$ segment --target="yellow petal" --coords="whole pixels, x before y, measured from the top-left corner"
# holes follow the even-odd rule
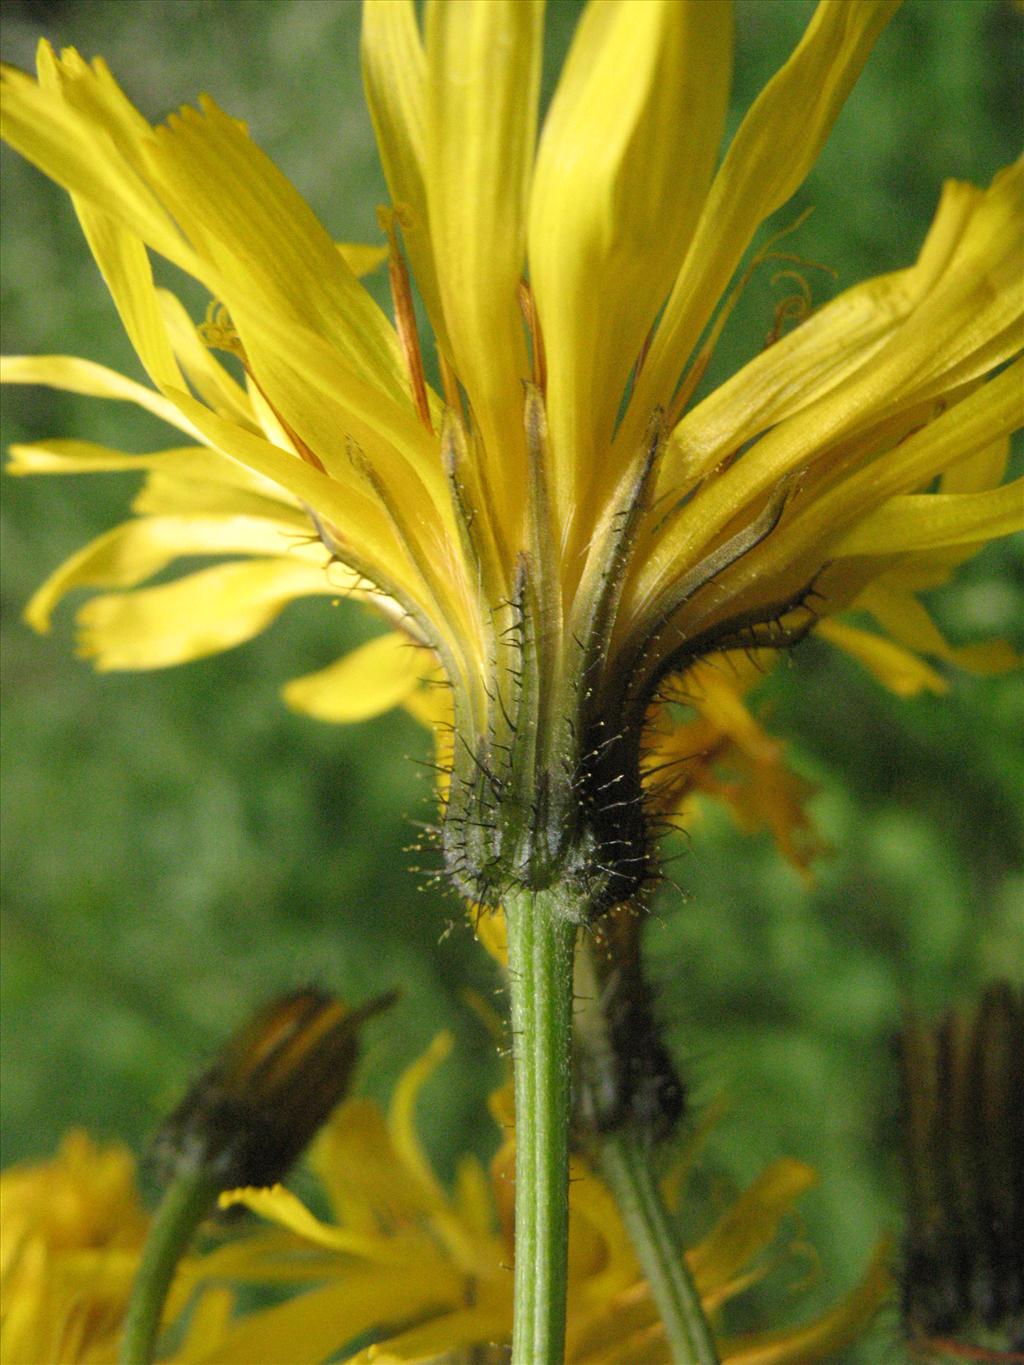
[[[9,448],[10,460],[5,470],[6,474],[19,476],[41,474],[104,472],[126,472],[151,469],[161,461],[174,461],[179,457],[196,457],[200,460],[211,458],[209,453],[200,447],[183,447],[139,455],[131,455],[92,442],[63,438],[55,438],[31,443],[16,443]]]
[[[89,68],[73,50],[66,50],[57,87],[44,88],[24,72],[4,67],[1,133],[21,154],[68,191],[89,200],[134,230],[167,258],[191,273],[199,275],[199,264],[168,213],[132,164],[149,129],[134,125],[124,107],[127,103],[100,59]],[[52,50],[46,42],[40,45],[41,72],[54,63]],[[113,112],[116,95],[124,102],[117,113]]]
[[[319,515],[334,526],[346,544],[346,556],[355,565],[372,564],[378,581],[397,582],[413,594],[422,593],[423,588],[406,561],[397,551],[392,530],[379,504],[357,488],[342,486],[305,462],[216,414],[182,391],[174,395],[175,404],[199,436],[219,451],[238,460],[250,470],[279,485],[305,504],[314,507]]]
[[[187,662],[242,644],[268,626],[291,600],[304,595],[339,595],[322,568],[293,559],[267,559],[247,563],[235,562],[207,569],[165,585],[92,599],[80,611],[77,619],[80,656],[92,659],[97,670],[149,669]]]
[[[905,697],[916,696],[924,690],[942,694],[948,690],[948,682],[928,664],[915,654],[883,637],[839,621],[828,620],[820,623],[816,633],[861,663],[885,686],[897,695]]]
[[[578,1299],[581,1307],[605,1310],[615,1296],[637,1281],[639,1273],[637,1260],[629,1237],[624,1235],[622,1220],[610,1191],[583,1163],[572,1161],[570,1173],[570,1232],[569,1269],[571,1294]]]
[[[362,1233],[399,1226],[420,1226],[425,1212],[424,1193],[416,1172],[408,1171],[395,1151],[384,1117],[373,1102],[358,1097],[343,1104],[320,1133],[310,1152],[310,1163],[327,1192],[337,1221]]]
[[[141,515],[242,515],[278,521],[290,547],[300,547],[315,540],[310,518],[281,487],[211,449],[197,446],[181,447],[133,456],[90,442],[67,439],[51,439],[38,442],[12,445],[6,473],[20,475],[149,470],[148,480],[132,502],[132,510]]]
[[[838,556],[865,555],[888,555],[893,553],[920,552],[977,544],[1024,529],[1024,478],[1007,485],[980,493],[912,495],[893,498],[860,523],[839,543],[834,552]]]
[[[963,182],[946,182],[935,217],[915,264],[905,269],[864,281],[843,292],[745,365],[686,414],[669,443],[661,481],[666,487],[699,477],[759,433],[812,404],[868,364],[890,336],[923,301],[942,276],[982,198],[982,192]]]
[[[1010,441],[1008,437],[995,442],[989,447],[978,452],[974,456],[957,462],[941,476],[940,491],[944,493],[965,493],[981,491],[999,486],[1004,477],[1010,454]]]
[[[719,1220],[711,1232],[687,1254],[701,1295],[710,1294],[726,1284],[775,1238],[780,1221],[792,1208],[796,1200],[818,1180],[815,1171],[804,1163],[785,1157],[775,1162],[761,1173]]]
[[[214,1288],[203,1291],[190,1314],[184,1340],[174,1355],[174,1365],[203,1365],[210,1351],[226,1337],[234,1308],[234,1295],[230,1290]]]
[[[767,757],[777,743],[768,737],[743,700],[743,693],[762,679],[766,662],[736,666],[739,672],[728,666],[723,670],[720,660],[700,663],[686,675],[682,684],[687,702],[719,730],[741,745],[754,756]]]
[[[149,476],[132,502],[132,510],[139,515],[160,515],[212,516],[244,515],[278,522],[290,548],[301,548],[320,543],[309,514],[283,489],[217,452],[201,448],[173,453],[175,458],[151,460]],[[329,552],[321,545],[321,562],[325,562]],[[279,542],[278,553],[285,542]]]
[[[40,633],[48,632],[53,609],[68,592],[81,587],[104,588],[130,588],[161,571],[177,558],[190,555],[238,554],[276,557],[291,547],[286,538],[291,528],[279,522],[243,516],[209,518],[152,516],[123,523],[97,538],[64,562],[36,591],[25,610],[25,620]],[[324,556],[322,549],[295,546],[296,557],[322,568]]]
[[[411,642],[408,636],[395,632],[371,640],[322,671],[295,679],[284,687],[282,695],[291,708],[327,722],[346,723],[360,721],[380,714],[401,703],[436,666],[435,656]]]
[[[778,581],[802,555],[814,556],[806,571],[811,573],[830,557],[834,544],[858,519],[865,517],[892,497],[924,486],[944,469],[987,448],[1019,427],[1024,419],[1024,359],[1004,368],[998,376],[876,458],[859,460],[848,477],[836,480],[827,491],[794,500],[795,513],[771,534],[756,556],[748,556],[729,577],[729,586],[736,595],[759,580]],[[666,584],[693,562],[699,548],[729,525],[738,508],[758,504],[787,474],[804,465],[858,420],[870,422],[869,413],[885,414],[887,400],[882,394],[865,395],[859,377],[773,429],[695,498],[651,554],[639,582],[644,597],[655,594],[654,579]],[[873,387],[873,364],[866,377],[868,386]]]
[[[668,399],[687,359],[759,225],[794,193],[811,169],[878,36],[898,6],[900,0],[866,0],[854,5],[840,0],[821,0],[796,51],[763,91],[745,117],[714,180],[688,252],[677,277],[631,402],[632,420],[624,424],[623,439],[628,449],[635,447],[651,409]]]
[[[1024,298],[1018,284],[1024,269],[1024,165],[1024,161],[1001,171],[983,193],[970,188],[946,197],[936,225],[921,254],[911,291],[916,300],[909,312],[902,303],[882,344],[863,357],[857,369],[790,420],[782,421],[736,464],[749,466],[748,473],[788,438],[800,437],[803,462],[856,430],[865,431],[898,413],[933,401],[940,407],[962,395],[963,387],[996,370],[1024,347]],[[691,446],[688,464],[698,474],[720,457],[709,450],[696,454],[705,443],[699,430],[704,419],[695,413],[677,429],[676,437],[682,447]],[[733,380],[730,397],[744,413],[742,390]],[[992,439],[1000,434],[998,422],[993,422]],[[832,342],[842,354],[843,342],[835,337]],[[993,382],[1006,388],[1002,374]],[[1021,386],[1018,378],[1015,397],[1020,400]]]
[[[548,414],[560,501],[568,507],[598,475],[597,454],[609,439],[631,369],[680,264],[702,206],[717,155],[731,78],[732,16],[729,3],[705,4],[698,0],[597,0],[583,14],[544,126],[530,202],[529,243],[530,275],[541,323],[548,366]]]
[[[426,1052],[403,1072],[393,1093],[389,1110],[388,1123],[394,1147],[406,1169],[415,1175],[432,1204],[442,1209],[447,1203],[444,1191],[425,1154],[417,1136],[415,1125],[415,1107],[423,1086],[451,1051],[453,1044],[452,1036],[447,1031],[437,1034]]]
[[[410,693],[403,704],[419,723],[436,732],[438,727],[450,726],[452,722],[452,701],[450,692],[445,688],[443,674],[439,673],[433,681],[433,685],[419,688]]]
[[[1007,672],[1020,665],[1021,660],[1005,642],[997,640],[956,648],[949,645],[933,622],[926,608],[911,594],[890,586],[884,578],[869,586],[855,601],[855,608],[869,611],[894,640],[913,651],[930,654],[967,670],[986,674]]]
[[[892,1249],[884,1242],[878,1248],[861,1283],[835,1307],[808,1324],[769,1335],[741,1339],[720,1344],[722,1365],[808,1365],[830,1361],[866,1329],[892,1286],[888,1265]]]
[[[199,254],[210,263],[223,291],[217,291],[236,321],[233,295],[237,292],[297,322],[304,322],[325,338],[355,374],[396,397],[404,393],[404,369],[394,329],[346,264],[334,244],[302,197],[236,122],[205,97],[199,110],[187,106],[157,129],[146,147],[148,165],[166,203],[187,227]]]
[[[111,216],[77,196],[72,197],[84,234],[117,308],[126,332],[146,370],[158,388],[183,387],[183,380],[172,350],[154,284],[150,259],[142,239]]]
[[[384,1265],[402,1260],[405,1248],[385,1235],[370,1236],[326,1224],[314,1216],[297,1197],[281,1185],[270,1187],[246,1187],[223,1192],[218,1201],[221,1210],[240,1205],[321,1249],[352,1255]]]
[[[890,401],[907,402],[938,396],[987,373],[1019,352],[1024,344],[1024,297],[1018,283],[1024,270],[1024,158],[999,172],[982,196],[942,276],[898,334],[891,338],[872,366],[871,385],[865,390],[891,394]]]
[[[791,554],[815,534],[815,522],[819,540],[830,527],[834,536],[858,519],[883,506],[891,497],[925,485],[947,467],[986,451],[992,444],[1005,438],[1024,422],[1024,359],[1007,367],[996,377],[878,459],[864,465],[809,505],[803,520],[796,518],[786,533],[786,551]]]
[[[644,1301],[638,1303],[635,1295],[630,1295],[625,1301],[606,1306],[604,1312],[594,1308],[584,1311],[580,1306],[571,1312],[567,1322],[566,1360],[591,1365],[667,1365],[671,1358],[666,1356],[663,1332],[658,1352],[653,1358],[648,1354],[651,1344],[653,1311],[644,1285]]]
[[[658,724],[653,727],[648,756],[653,784],[648,798],[654,808],[686,819],[696,793],[725,802],[739,826],[748,832],[770,829],[781,853],[807,878],[812,860],[825,850],[804,807],[815,789],[787,766],[784,745],[766,734],[742,699],[743,692],[760,680],[773,661],[763,650],[749,662],[710,660],[689,670],[679,686],[682,697],[699,715],[685,725]]]
[[[123,197],[105,196],[85,172],[66,179],[133,342],[162,393],[162,399],[70,361],[8,368],[9,379],[58,383],[132,399],[280,483],[330,522],[349,559],[368,569],[419,611],[428,600],[436,618],[456,621],[458,637],[467,639],[459,584],[435,566],[450,561],[444,523],[451,515],[437,454],[412,414],[401,352],[393,328],[354,277],[307,207],[236,123],[206,101],[203,114],[187,109],[162,130],[152,130],[122,96],[100,64],[90,69],[73,52],[58,63],[44,46],[40,59],[40,86],[14,79],[13,109],[22,93],[45,124],[46,107],[54,143],[71,146],[79,172],[90,139],[100,146],[97,161],[128,187]],[[194,388],[215,403],[212,412],[185,390],[152,281],[144,240],[197,275],[234,311],[244,347],[252,349],[254,371],[291,426],[315,453],[306,464],[257,444],[249,414],[222,400],[228,387],[190,344]],[[401,517],[384,510],[349,457],[353,440],[394,495]],[[190,229],[194,251],[160,230],[167,210]],[[321,447],[334,480],[325,479],[315,467]]]
[[[475,934],[478,940],[491,957],[502,967],[507,967],[508,957],[507,928],[503,908],[480,907],[477,911],[473,922]]]
[[[450,356],[431,241],[424,170],[426,106],[424,53],[412,0],[366,0],[362,12],[361,54],[364,85],[382,164],[393,203],[399,210],[402,235],[413,272],[421,292],[440,348]]]
[[[248,455],[240,456],[253,468],[268,474],[276,464],[283,472],[277,478],[337,531],[338,557],[358,568],[383,589],[419,609],[411,614],[432,621],[435,642],[453,678],[466,656],[481,652],[474,585],[467,582],[467,565],[454,551],[453,509],[436,449],[422,426],[346,373],[337,357],[320,337],[303,327],[273,337],[279,318],[246,314],[247,344],[257,377],[297,435],[321,460],[327,474],[300,460],[289,460],[267,442],[258,463]],[[246,433],[228,429],[211,414],[196,410],[185,396],[174,396],[218,447],[236,455],[244,445],[257,454]],[[365,427],[350,401],[360,401],[371,425]],[[363,391],[362,399],[350,399],[355,387]]]
[[[443,474],[432,439],[415,417],[410,402],[394,403],[376,387],[354,375],[338,352],[322,337],[302,323],[290,321],[285,314],[261,308],[258,297],[238,302],[232,316],[242,335],[255,378],[278,414],[287,421],[337,481],[355,486],[360,476],[352,461],[354,447],[370,461],[397,501],[412,506],[423,502],[425,482],[428,503],[442,508]]]
[[[275,320],[278,326],[255,368],[268,370],[271,390],[276,380],[272,360],[293,380],[283,408],[298,408],[298,431],[313,412],[325,417],[315,434],[344,447],[347,431],[359,439],[360,430],[336,398],[348,379],[357,391],[356,410],[372,414],[371,429],[391,407],[409,412],[406,434],[412,449],[423,436],[412,417],[400,352],[393,329],[345,265],[341,256],[298,195],[234,122],[207,101],[204,116],[187,109],[154,139],[148,131],[114,129],[131,154],[122,173],[137,180],[139,170],[155,182],[180,221],[187,221],[203,256],[202,275],[231,308],[236,287],[252,317]],[[145,253],[135,232],[146,235],[149,226],[123,227],[114,206],[107,219],[97,210],[88,211],[93,240],[132,338],[169,402],[160,402],[137,386],[119,395],[133,398],[193,434],[202,430],[209,441],[237,458],[239,438],[252,435],[210,412],[183,391],[159,323]],[[332,517],[329,503],[339,490],[322,479],[323,500],[304,496],[344,531],[349,523],[358,527],[353,556],[373,566],[379,578],[408,587],[408,566],[396,559],[393,531],[342,451],[331,472],[349,487],[342,499],[349,511]],[[294,375],[283,356],[301,357],[300,336],[312,337],[330,359],[326,393],[314,391],[291,401],[309,375]],[[270,456],[249,466],[274,477],[293,492],[318,471]],[[404,497],[416,499],[415,475],[389,479]],[[55,376],[26,373],[9,368],[9,377],[54,382]],[[387,447],[367,450],[376,467],[387,464]],[[441,489],[444,480],[436,462],[421,462]],[[419,556],[421,564],[429,564],[437,549],[437,535]],[[385,474],[402,473],[402,457],[393,452]],[[110,119],[89,104],[83,117],[96,117],[106,129]],[[193,425],[172,410],[177,407],[200,419]],[[252,344],[258,350],[263,329],[257,329]]]
[[[299,443],[305,443],[313,460],[281,460],[282,431],[276,434],[261,411],[261,421],[271,434],[259,457],[248,432],[229,425],[185,394],[170,393],[214,445],[283,484],[337,530],[341,557],[365,570],[379,585],[401,590],[432,618],[441,637],[448,633],[449,661],[474,640],[473,625],[465,620],[466,592],[461,561],[452,555],[448,536],[452,521],[451,502],[434,442],[414,415],[409,400],[399,404],[350,372],[334,348],[308,327],[248,298],[234,307],[233,318],[243,336],[255,379]]]
[[[299,312],[300,296],[273,290],[275,262],[263,293],[260,287],[264,274],[249,277],[238,301],[224,293],[256,380],[273,407],[331,476],[336,494],[346,484],[345,502],[360,497],[369,503],[364,466],[352,458],[354,443],[403,511],[407,555],[431,584],[446,586],[445,575],[431,575],[431,569],[445,558],[444,517],[451,514],[440,464],[405,395],[399,405],[372,382],[367,357],[363,368],[370,379],[354,373],[355,353],[340,346],[338,325],[334,337],[313,331]],[[170,382],[161,382],[165,395],[192,413],[203,431],[210,428],[202,409]],[[213,108],[212,127],[224,134],[223,143],[211,142],[226,156],[238,149],[224,131],[234,126]],[[202,122],[197,116],[183,123],[195,134],[185,144],[193,150],[203,146]],[[382,513],[369,504],[366,517],[360,517],[358,541],[365,541],[366,532]],[[234,244],[239,252],[269,251],[273,240]],[[265,170],[253,154],[239,157],[244,173]],[[286,182],[267,173],[265,179],[279,189],[287,207],[287,192],[298,199]],[[231,217],[219,230],[229,234],[237,224]],[[342,530],[352,517],[331,518]],[[434,519],[426,515],[431,505],[439,511]],[[364,292],[352,277],[356,297]],[[395,564],[385,580],[395,581]],[[300,277],[294,291],[303,291]],[[244,150],[252,147],[243,137]]]
[[[248,1314],[235,1323],[224,1341],[203,1359],[202,1365],[320,1365],[336,1356],[344,1346],[381,1324],[420,1318],[444,1304],[455,1307],[462,1284],[441,1262],[426,1257],[418,1264],[386,1270],[378,1266],[340,1270],[328,1285],[298,1296],[272,1308]]]
[[[481,1237],[487,1237],[492,1234],[494,1226],[494,1209],[489,1182],[486,1171],[475,1154],[460,1157],[457,1165],[454,1201],[459,1219],[474,1233]]]
[[[525,258],[525,206],[535,138],[543,16],[540,0],[429,0],[425,14],[426,96],[425,147],[429,225],[445,322],[455,364],[495,471],[504,470],[503,496],[518,494],[512,461],[523,446],[521,381],[528,376],[525,341],[517,294]]]
[[[338,242],[336,246],[346,264],[353,274],[359,278],[371,273],[386,261],[388,253],[387,247],[375,244]]]
[[[322,1279],[325,1257],[311,1254],[304,1262],[292,1260],[296,1249],[294,1235],[285,1229],[269,1224],[258,1227],[251,1227],[245,1237],[223,1242],[204,1252],[201,1257],[184,1268],[191,1283],[199,1281],[253,1283],[275,1278],[286,1284],[304,1285]]]
[[[505,1343],[510,1335],[511,1317],[511,1303],[499,1305],[488,1305],[462,1308],[434,1317],[430,1321],[377,1343],[355,1357],[351,1365],[411,1365],[416,1362],[428,1363],[451,1359],[454,1353],[477,1344]]]
[[[197,439],[199,432],[169,400],[162,395],[102,365],[72,356],[51,355],[47,356],[0,356],[0,382],[41,385],[84,395],[132,402]]]

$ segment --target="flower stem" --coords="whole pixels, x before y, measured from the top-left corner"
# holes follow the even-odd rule
[[[579,908],[558,887],[543,891],[518,893],[505,900],[509,955],[509,983],[513,1032],[516,1127],[515,1275],[512,1365],[559,1365],[563,1361],[567,1283],[568,1227],[568,1142],[572,1008],[573,952]]]
[[[718,1355],[700,1298],[644,1148],[627,1129],[603,1138],[600,1145],[601,1169],[613,1193],[658,1308],[675,1365],[718,1365]]]
[[[166,1298],[177,1266],[199,1224],[213,1206],[221,1187],[208,1169],[203,1167],[179,1175],[168,1187],[151,1225],[129,1301],[118,1365],[151,1365]]]

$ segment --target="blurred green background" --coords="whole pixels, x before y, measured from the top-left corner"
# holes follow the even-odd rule
[[[71,611],[65,609],[51,638],[34,638],[19,617],[34,586],[66,555],[119,518],[132,492],[132,479],[7,480],[3,511],[4,835],[3,1113],[5,1162],[48,1152],[72,1123],[140,1145],[198,1065],[251,1007],[277,991],[314,980],[354,1000],[399,983],[403,1002],[368,1038],[362,1084],[379,1097],[440,1026],[454,1029],[458,1053],[430,1087],[421,1120],[443,1170],[467,1141],[486,1154],[494,1140],[483,1101],[500,1074],[490,1039],[463,995],[469,986],[491,999],[498,982],[452,899],[409,869],[416,820],[431,818],[430,776],[408,759],[428,757],[429,740],[403,712],[355,728],[331,728],[286,712],[276,692],[287,679],[325,664],[376,627],[360,610],[319,601],[291,607],[270,633],[227,655],[166,673],[97,676],[71,655]],[[822,1253],[822,1280],[783,1311],[798,1315],[852,1280],[882,1226],[895,1227],[891,1035],[906,1004],[938,1010],[996,973],[1024,980],[1022,680],[953,677],[950,695],[898,702],[853,665],[811,642],[763,686],[763,701],[796,766],[819,786],[811,811],[835,851],[805,887],[764,838],[744,838],[715,810],[694,833],[656,905],[647,940],[665,1019],[699,1102],[725,1093],[731,1106],[710,1141],[708,1190],[748,1181],[771,1158],[788,1152],[819,1166],[823,1185],[803,1203],[807,1229]],[[386,197],[359,88],[357,5],[340,0],[6,0],[4,59],[29,67],[39,35],[104,56],[133,99],[154,119],[206,89],[247,124],[339,239],[375,240],[375,206]],[[1012,97],[1023,22],[1008,0],[910,0],[884,36],[809,184],[775,222],[784,226],[813,203],[798,250],[836,269],[837,283],[814,275],[816,303],[858,279],[911,261],[947,175],[983,182],[1015,154],[1021,114]],[[77,353],[141,376],[64,195],[11,153],[4,152],[3,350]],[[61,434],[142,450],[174,442],[155,422],[121,407],[36,389],[4,393],[4,443]],[[956,642],[1002,633],[1024,646],[1024,556],[1018,543],[989,548],[933,604]],[[734,121],[796,42],[812,6],[802,0],[741,0]],[[731,369],[760,348],[778,295],[763,276],[747,291],[722,360]],[[576,0],[550,8],[547,91],[579,10]],[[855,1360],[898,1360],[889,1319]]]

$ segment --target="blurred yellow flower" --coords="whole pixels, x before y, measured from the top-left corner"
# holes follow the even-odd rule
[[[128,1150],[118,1147],[99,1148],[81,1131],[67,1134],[54,1161],[11,1167],[0,1176],[0,1217],[3,1229],[0,1275],[0,1357],[8,1365],[76,1365],[114,1359],[116,1339],[148,1221],[135,1187],[134,1162]]]
[[[3,1232],[0,1260],[0,1360],[5,1365],[114,1365],[130,1290],[149,1224],[136,1187],[134,1157],[121,1145],[98,1146],[83,1132],[75,1129],[65,1136],[56,1159],[14,1166],[0,1174],[0,1216]],[[221,1289],[208,1290],[198,1302],[183,1343],[173,1356],[174,1365],[198,1365],[200,1353],[218,1338],[230,1312],[231,1296]],[[187,1295],[181,1287],[171,1297],[171,1312],[181,1309]]]
[[[421,35],[412,0],[367,0],[363,30],[364,81],[394,208],[381,218],[388,235],[395,325],[356,279],[374,257],[338,246],[239,123],[206,97],[153,128],[129,103],[103,63],[40,46],[38,81],[17,70],[5,74],[4,133],[15,147],[68,190],[151,387],[71,356],[8,359],[3,378],[137,403],[185,435],[183,446],[133,457],[70,438],[15,448],[13,473],[142,468],[148,475],[131,520],[82,550],[43,585],[28,618],[44,630],[56,601],[73,586],[109,589],[80,610],[80,650],[101,668],[148,668],[189,660],[249,639],[300,594],[367,596],[397,630],[286,690],[290,704],[330,720],[355,720],[404,701],[425,713],[440,674],[459,736],[445,824],[448,870],[468,896],[494,901],[510,876],[538,885],[584,847],[579,874],[594,904],[622,899],[643,879],[648,862],[639,789],[639,728],[665,680],[724,650],[783,647],[813,627],[903,694],[945,684],[926,656],[990,672],[1013,664],[1006,645],[947,646],[918,598],[990,539],[1022,525],[1021,483],[1003,484],[1009,434],[1021,421],[1021,165],[1000,173],[986,190],[950,181],[916,264],[849,289],[765,349],[701,402],[692,400],[732,305],[727,289],[758,228],[805,179],[896,0],[821,0],[797,49],[748,111],[716,171],[733,61],[730,5],[686,0],[596,1],[585,10],[537,141],[542,5],[535,0],[428,2]],[[724,793],[747,824],[768,823],[798,862],[802,823],[793,786],[745,800],[705,766],[695,785]],[[151,251],[198,279],[217,303],[201,327],[151,277]],[[407,256],[438,346],[440,394],[426,381],[405,260]],[[152,588],[138,586],[180,558],[202,554],[225,561]],[[743,777],[770,771],[732,726]],[[835,618],[850,607],[871,615],[881,635]],[[243,387],[208,347],[229,350],[245,369]]]

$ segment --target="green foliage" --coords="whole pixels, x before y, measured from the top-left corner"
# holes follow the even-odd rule
[[[111,475],[57,481],[8,480],[4,495],[4,730],[6,938],[2,1059],[7,1161],[48,1151],[71,1123],[141,1144],[193,1073],[248,1010],[275,992],[313,981],[356,1002],[397,983],[403,1001],[369,1031],[363,1085],[379,1097],[440,1026],[454,1028],[460,1051],[430,1088],[421,1118],[444,1170],[468,1134],[483,1151],[495,1140],[482,1102],[501,1072],[466,987],[490,999],[498,981],[448,895],[408,869],[437,857],[404,852],[432,812],[430,776],[404,757],[429,758],[429,740],[405,715],[342,730],[287,713],[274,694],[288,678],[326,664],[376,628],[361,610],[320,601],[291,608],[271,633],[228,655],[165,673],[99,676],[71,658],[71,612],[63,611],[52,638],[33,638],[19,616],[34,586],[67,554],[119,518],[132,489]],[[807,1231],[822,1251],[823,1280],[794,1306],[798,1314],[854,1279],[881,1227],[895,1225],[891,1035],[906,1004],[942,1008],[995,974],[1024,978],[1021,680],[954,678],[949,696],[900,703],[826,649],[808,644],[763,689],[764,704],[798,767],[820,786],[812,813],[836,851],[806,888],[763,838],[746,838],[714,811],[681,850],[647,936],[662,1009],[699,1100],[726,1093],[732,1106],[711,1140],[711,1165],[725,1183],[742,1183],[783,1152],[819,1166],[823,1186],[806,1201]],[[5,16],[5,59],[28,67],[38,34],[105,56],[134,99],[154,118],[206,88],[250,127],[339,239],[373,240],[384,190],[358,85],[358,7],[343,0],[85,0],[62,4],[9,0]],[[815,204],[798,249],[839,275],[809,274],[818,303],[860,277],[908,263],[924,233],[944,175],[984,181],[1013,155],[1020,115],[1009,95],[1021,19],[1007,0],[910,0],[881,42],[813,178],[777,225]],[[78,353],[139,374],[64,195],[5,152],[4,351]],[[955,641],[1002,633],[1024,644],[1024,557],[1018,544],[985,552],[934,605]],[[72,434],[140,451],[167,442],[153,423],[124,409],[37,389],[6,394],[4,442]],[[810,7],[801,0],[745,0],[739,6],[739,63],[734,120],[796,40]],[[729,368],[760,349],[780,292],[756,281],[729,331]],[[554,0],[546,88],[579,7],[571,0]],[[897,1356],[887,1325],[856,1359],[883,1364]]]

